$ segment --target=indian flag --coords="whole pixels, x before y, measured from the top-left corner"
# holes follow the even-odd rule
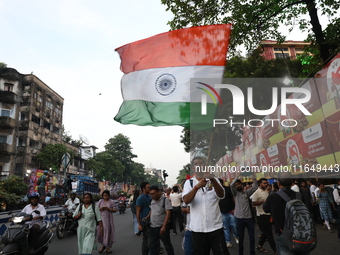
[[[181,29],[159,34],[149,38],[124,45],[116,49],[121,59],[121,69],[124,74],[121,81],[121,88],[124,101],[114,119],[123,124],[149,125],[154,126],[177,125],[189,127],[193,120],[192,114],[194,108],[201,114],[201,95],[211,86],[203,82],[197,82],[194,86],[204,84],[206,88],[197,89],[190,83],[194,80],[199,81],[214,78],[222,79],[224,70],[231,29],[231,24],[201,26]],[[207,114],[213,114],[215,107],[210,107],[211,103],[208,102]],[[198,123],[202,120],[194,120]]]

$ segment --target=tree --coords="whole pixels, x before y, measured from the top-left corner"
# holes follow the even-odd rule
[[[275,0],[271,1],[245,0],[234,1],[222,0],[204,0],[200,1],[184,0],[161,0],[162,4],[167,6],[167,11],[171,11],[174,15],[174,19],[168,22],[172,30],[190,26],[233,23],[233,30],[229,48],[234,52],[237,45],[244,44],[247,49],[251,50],[257,47],[262,40],[267,39],[274,39],[281,42],[285,40],[285,36],[278,31],[279,26],[283,25],[290,28],[290,32],[298,23],[299,28],[302,32],[309,31],[311,36],[309,37],[316,45],[319,53],[315,58],[321,57],[321,62],[325,63],[330,60],[330,56],[339,46],[339,41],[329,41],[329,33],[338,38],[339,19],[336,18],[340,4],[338,0]],[[316,6],[318,6],[321,15],[327,15],[331,29],[322,30]],[[307,21],[304,17],[307,14],[311,20]]]
[[[95,157],[89,159],[86,163],[87,166],[94,171],[96,178],[100,179],[102,181],[109,181],[114,182],[121,179],[123,176],[124,170],[125,168],[120,161],[116,159],[116,158],[106,151],[102,152],[97,153]]]
[[[191,170],[191,166],[192,165],[188,164],[184,166],[183,167],[179,172],[178,176],[176,177],[178,185],[179,184],[181,183],[183,179],[185,180],[187,176],[187,175],[191,175],[190,170]]]
[[[64,125],[62,125],[62,141],[63,141],[72,145],[76,147],[79,147],[84,143],[80,140],[73,139],[69,132],[70,131],[66,131]]]
[[[7,64],[6,64],[2,62],[0,62],[0,69],[4,69],[7,68]]]
[[[27,184],[24,183],[23,179],[17,176],[13,175],[14,176],[11,176],[7,179],[1,181],[0,184],[0,201],[6,204],[6,207],[11,208],[13,208],[20,202],[24,195],[26,195],[27,191]]]
[[[68,149],[65,145],[61,144],[49,144],[41,150],[41,151],[37,156],[37,160],[40,164],[40,168],[45,169],[47,169],[52,168],[54,171],[59,172],[59,170],[62,164],[62,158],[65,153],[69,153],[71,157],[71,161],[72,160],[74,156],[74,152]]]
[[[104,146],[106,151],[116,159],[126,168],[124,170],[123,177],[119,180],[124,181],[131,181],[131,178],[133,170],[133,158],[137,157],[136,155],[132,153],[132,149],[130,139],[122,134],[121,133],[109,139],[108,143]]]

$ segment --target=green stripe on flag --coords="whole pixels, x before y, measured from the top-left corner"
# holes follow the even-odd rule
[[[207,115],[201,115],[201,103],[199,102],[190,103],[178,102],[151,102],[140,100],[127,100],[129,101],[124,101],[120,108],[118,114],[113,118],[117,121],[123,124],[132,124],[144,126],[149,125],[154,126],[158,126],[179,125],[185,127],[190,127],[191,129],[200,130],[208,129],[213,127],[213,120],[215,116],[216,106],[210,103],[207,104]]]

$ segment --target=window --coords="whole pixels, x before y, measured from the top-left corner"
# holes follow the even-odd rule
[[[53,109],[53,105],[50,101],[46,101],[46,107],[50,108],[48,109]]]
[[[31,139],[30,140],[29,146],[32,148],[36,149],[40,149],[39,146],[40,146],[39,142]]]
[[[51,130],[51,124],[46,121],[44,121],[44,126],[43,124],[44,128],[45,128],[49,130]]]
[[[55,108],[55,110],[56,114],[61,115],[61,110],[57,108]]]
[[[289,58],[289,54],[287,53],[275,53],[275,58]]]
[[[7,91],[11,91],[12,93],[14,85],[15,84],[8,83],[4,83],[4,90]]]
[[[274,51],[288,51],[288,48],[274,48]]]
[[[54,133],[58,135],[60,134],[60,129],[57,127],[53,126],[53,133]]]
[[[18,140],[18,146],[24,146],[24,139],[21,137],[19,137]]]
[[[303,52],[305,50],[302,48],[295,48],[295,51],[298,52]]]
[[[0,143],[7,143],[7,136],[1,135],[0,136]]]
[[[5,109],[1,109],[1,116],[8,117],[10,117],[10,110]]]
[[[20,111],[19,120],[21,121],[25,120],[26,117],[25,114],[24,114],[21,112]]]
[[[40,124],[40,118],[32,114],[32,122],[37,123],[39,126]]]

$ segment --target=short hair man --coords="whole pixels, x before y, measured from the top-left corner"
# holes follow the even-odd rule
[[[72,213],[76,210],[75,209],[74,207],[77,205],[75,204],[80,204],[80,202],[79,198],[76,197],[76,193],[74,192],[73,191],[70,195],[70,198],[65,202],[64,207],[65,208],[67,207],[69,212],[73,212]]]
[[[268,213],[264,212],[263,207],[263,203],[265,202],[269,195],[269,193],[267,189],[268,187],[268,181],[266,178],[262,178],[258,181],[259,185],[259,188],[253,193],[252,198],[252,205],[257,207],[256,208],[256,214],[260,228],[261,232],[261,235],[256,249],[260,251],[261,252],[267,252],[263,247],[264,244],[267,239],[272,249],[276,254],[276,244],[273,236],[271,223],[270,222],[270,213]]]
[[[277,250],[278,254],[283,254],[292,255],[301,254],[306,255],[310,252],[298,253],[290,251],[284,239],[282,232],[285,222],[285,212],[286,202],[278,193],[273,193],[268,196],[267,200],[263,203],[263,208],[266,213],[270,213],[273,218],[274,224],[274,228],[277,236],[276,237]],[[297,193],[292,190],[291,188],[293,181],[292,176],[290,172],[280,172],[278,176],[278,185],[280,189],[288,195],[291,199],[295,199]]]
[[[238,254],[243,255],[243,251],[244,231],[246,227],[248,229],[250,249],[250,254],[253,255],[255,254],[255,242],[254,221],[252,213],[252,209],[250,199],[250,197],[255,191],[258,187],[258,184],[255,177],[255,173],[253,173],[253,184],[251,188],[244,190],[242,182],[238,177],[243,172],[239,172],[236,177],[233,181],[230,186],[231,186],[232,192],[235,198],[235,210],[234,214],[237,219],[237,228],[239,237],[239,241]]]
[[[182,233],[184,231],[184,227],[183,223],[184,221],[183,216],[181,211],[182,199],[182,195],[183,194],[179,193],[179,189],[178,186],[174,186],[172,190],[173,190],[173,193],[170,194],[170,199],[172,206],[173,228],[173,234],[175,235],[177,234],[176,227],[176,222],[178,218],[178,220],[180,233]]]
[[[42,222],[46,215],[46,211],[43,205],[39,204],[39,194],[37,193],[33,193],[29,195],[28,194],[29,201],[30,199],[30,204],[27,205],[23,208],[22,212],[26,213],[27,214],[32,214],[33,218],[32,221],[26,222],[26,224],[29,224],[30,230],[29,238],[28,242],[31,246],[29,252],[29,253],[33,253],[35,250],[35,246],[37,242],[38,237],[38,233],[40,229],[40,226]],[[37,214],[33,211],[38,210],[41,214]]]
[[[136,202],[136,216],[138,224],[138,230],[143,232],[142,249],[142,255],[148,255],[149,253],[148,241],[148,237],[150,225],[149,226],[150,209],[149,204],[150,206],[151,199],[149,195],[150,191],[150,186],[148,182],[141,182],[140,186],[142,193],[137,199]]]
[[[223,231],[223,226],[222,217],[219,206],[219,200],[224,198],[224,190],[217,178],[208,175],[209,179],[200,176],[196,178],[196,172],[193,177],[186,181],[184,185],[183,200],[186,204],[190,204],[190,228],[192,232],[194,255],[205,255],[210,254],[210,249],[212,249],[214,255],[222,255],[229,254],[228,250],[226,246]],[[195,157],[191,163],[192,171],[198,168],[202,171],[205,164],[203,157]]]
[[[174,250],[170,238],[170,233],[168,224],[170,220],[172,207],[170,200],[162,195],[162,191],[160,190],[158,186],[150,186],[150,195],[152,199],[150,207],[151,207],[150,222],[149,236],[148,238],[150,255],[158,255],[159,249],[159,239],[163,242],[168,255],[174,255]]]

